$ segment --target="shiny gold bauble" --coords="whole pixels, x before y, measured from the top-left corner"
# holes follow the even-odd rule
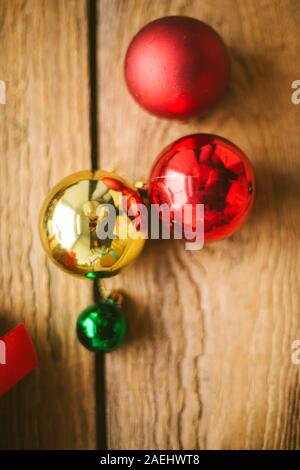
[[[142,250],[145,240],[135,217],[124,211],[124,196],[126,200],[126,207],[134,208],[141,200],[139,195],[133,186],[115,174],[102,171],[83,171],[71,175],[65,178],[50,191],[45,200],[41,210],[39,227],[42,244],[51,260],[62,269],[70,274],[92,278],[103,278],[113,276],[137,257]],[[116,212],[114,231],[114,236],[108,239],[99,239],[98,224],[105,220],[112,206]]]

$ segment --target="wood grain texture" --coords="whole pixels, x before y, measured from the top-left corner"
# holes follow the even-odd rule
[[[38,215],[41,204],[50,187],[69,173],[90,167],[89,118],[89,98],[87,8],[85,0],[59,0],[0,0],[0,40],[2,52],[0,56],[0,77],[7,85],[6,105],[0,105],[0,186],[1,190],[0,261],[0,334],[23,320],[38,350],[40,367],[0,400],[0,448],[34,449],[75,448],[92,448],[96,446],[95,425],[94,369],[93,358],[76,342],[75,325],[77,313],[89,303],[92,297],[91,286],[83,281],[74,280],[57,269],[46,257],[41,248],[38,233]]]
[[[299,367],[291,364],[291,342],[300,337],[300,318],[299,183],[300,168],[299,149],[300,108],[291,103],[291,82],[299,77],[300,25],[300,3],[296,0],[151,0],[99,0],[98,5],[98,31],[100,164],[103,169],[115,167],[121,175],[133,179],[148,176],[153,160],[162,148],[176,138],[192,132],[213,132],[232,140],[247,153],[255,168],[258,185],[256,206],[250,221],[235,235],[226,241],[208,246],[200,252],[186,252],[182,243],[150,241],[138,262],[112,281],[130,294],[126,304],[130,328],[129,340],[125,347],[106,358],[107,425],[110,448],[175,449],[300,449]],[[226,98],[206,117],[196,122],[183,124],[156,119],[138,108],[127,92],[123,78],[123,60],[130,38],[148,21],[169,14],[189,15],[208,22],[222,35],[230,50],[233,66],[232,82]]]

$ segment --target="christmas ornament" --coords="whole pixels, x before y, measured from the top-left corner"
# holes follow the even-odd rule
[[[63,270],[73,275],[86,277],[92,279],[109,277],[116,274],[137,257],[144,245],[144,239],[138,229],[138,216],[137,205],[143,202],[134,187],[115,174],[101,171],[94,172],[84,171],[70,175],[64,179],[50,191],[44,202],[40,216],[40,234],[42,243],[50,259]],[[111,208],[115,208],[115,225],[113,229],[113,239],[100,239],[97,233],[97,228],[101,227],[101,222],[107,219]],[[125,238],[119,236],[129,231],[131,236]],[[126,211],[132,213],[131,217],[126,215]],[[126,207],[121,206],[125,200]]]
[[[140,195],[133,186],[115,174],[102,171],[84,171],[70,175],[64,179],[50,191],[45,200],[40,213],[40,235],[43,246],[50,259],[61,269],[70,274],[91,279],[97,279],[101,300],[96,304],[89,306],[79,317],[77,324],[77,331],[78,337],[82,344],[90,350],[106,352],[116,349],[123,341],[126,330],[126,324],[121,309],[120,297],[115,293],[108,294],[100,283],[100,279],[109,277],[118,273],[138,256],[144,245],[145,240],[140,228],[140,216],[138,208],[142,201]],[[114,221],[111,231],[106,233],[104,229],[109,220]]]
[[[149,190],[151,204],[166,204],[171,210],[171,220],[165,218],[165,222],[170,223],[172,229],[174,220],[181,220],[183,224],[190,225],[189,231],[195,230],[195,221],[192,217],[188,220],[182,219],[184,206],[188,204],[194,205],[199,204],[204,204],[204,237],[206,242],[217,241],[229,236],[239,228],[248,216],[253,204],[255,193],[255,183],[253,171],[249,161],[242,151],[232,143],[220,137],[208,134],[196,134],[184,137],[171,144],[158,156],[151,173]],[[163,212],[160,217],[164,220]]]
[[[80,342],[88,349],[95,352],[101,351],[104,352],[110,352],[118,348],[124,341],[126,333],[126,321],[120,307],[119,303],[110,296],[103,300],[86,308],[79,316],[77,322],[77,334]]]
[[[202,114],[218,101],[226,89],[230,75],[230,60],[228,52],[221,38],[213,28],[197,19],[181,16],[170,16],[158,19],[148,24],[137,33],[128,48],[125,61],[125,76],[129,91],[137,102],[148,111],[160,117],[185,119]]]
[[[32,371],[36,367],[38,362],[35,350],[29,335],[24,325],[20,324],[5,335],[0,338],[0,396],[4,395],[9,390],[18,382]]]

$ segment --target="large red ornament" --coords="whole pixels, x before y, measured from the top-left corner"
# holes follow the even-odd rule
[[[230,72],[230,59],[226,48],[221,38],[214,29],[202,22],[193,18],[181,16],[169,16],[151,22],[138,32],[129,46],[125,61],[125,76],[129,90],[138,103],[148,111],[160,117],[184,119],[200,115],[217,102],[224,92],[229,80]]]
[[[175,215],[181,218],[183,224],[187,224],[189,230],[195,230],[196,222],[192,217],[188,220],[182,218],[184,204],[204,204],[204,236],[205,242],[216,241],[231,235],[241,226],[249,214],[253,204],[255,192],[255,185],[254,174],[249,161],[242,151],[230,142],[222,138],[208,134],[196,134],[181,138],[170,145],[160,154],[152,170],[150,181],[150,200],[152,204],[167,204],[170,209],[172,227]],[[160,217],[164,220],[163,212]]]

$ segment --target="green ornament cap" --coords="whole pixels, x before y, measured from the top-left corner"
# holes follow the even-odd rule
[[[96,352],[109,352],[113,351],[122,345],[126,335],[127,327],[125,318],[120,307],[120,304],[111,298],[107,298],[89,306],[80,314],[77,320],[77,335],[81,344],[91,351]]]

